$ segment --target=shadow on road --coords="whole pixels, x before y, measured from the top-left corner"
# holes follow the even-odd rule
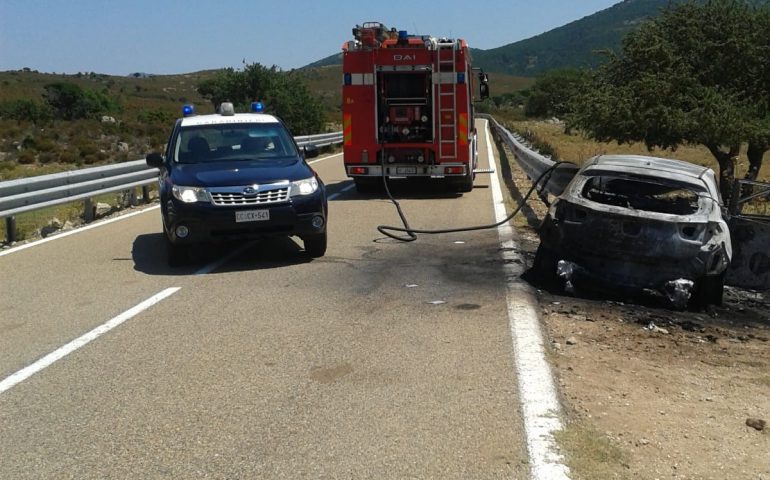
[[[208,265],[219,260],[248,243],[249,247],[217,268],[211,273],[221,273],[278,268],[306,263],[312,260],[304,252],[299,244],[290,238],[270,238],[259,241],[243,242],[230,242],[197,245],[191,250],[189,266],[175,268],[169,267],[167,263],[166,250],[163,233],[138,235],[132,245],[132,258],[135,270],[150,275],[179,276],[193,275]]]
[[[388,185],[391,193],[396,199],[427,200],[447,198],[457,198],[462,196],[462,194],[452,191],[445,184],[442,179],[424,178],[401,178],[388,180]],[[384,188],[380,182],[377,188],[371,193],[362,194],[353,189],[349,194],[338,197],[334,201],[344,201],[368,199],[380,199],[387,200],[388,198]],[[477,185],[473,188],[484,188]]]

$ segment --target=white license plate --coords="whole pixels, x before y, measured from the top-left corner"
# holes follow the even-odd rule
[[[246,222],[263,221],[269,220],[269,210],[250,210],[246,211],[235,211],[235,219],[236,223]]]
[[[397,175],[402,174],[416,174],[416,167],[397,167],[396,169],[396,173]]]

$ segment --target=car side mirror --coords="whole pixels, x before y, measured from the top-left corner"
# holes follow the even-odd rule
[[[314,158],[319,156],[320,152],[317,146],[313,145],[307,145],[303,147],[304,157],[307,158]]]
[[[164,164],[164,159],[162,155],[158,152],[152,152],[146,156],[145,160],[148,167],[155,168],[161,168]]]

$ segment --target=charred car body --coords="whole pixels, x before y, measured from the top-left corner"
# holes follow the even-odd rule
[[[732,250],[729,229],[723,216],[719,190],[714,172],[710,169],[681,161],[634,155],[602,155],[588,161],[551,205],[539,231],[541,243],[535,259],[535,269],[545,275],[558,276],[567,288],[586,279],[594,284],[638,290],[653,289],[665,294],[677,308],[721,303],[725,272],[730,264]]]

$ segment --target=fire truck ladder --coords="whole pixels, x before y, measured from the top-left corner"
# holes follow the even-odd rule
[[[444,159],[457,159],[456,130],[456,63],[455,42],[446,40],[437,42],[436,71],[438,72],[436,84],[437,85],[438,127],[439,156]]]

